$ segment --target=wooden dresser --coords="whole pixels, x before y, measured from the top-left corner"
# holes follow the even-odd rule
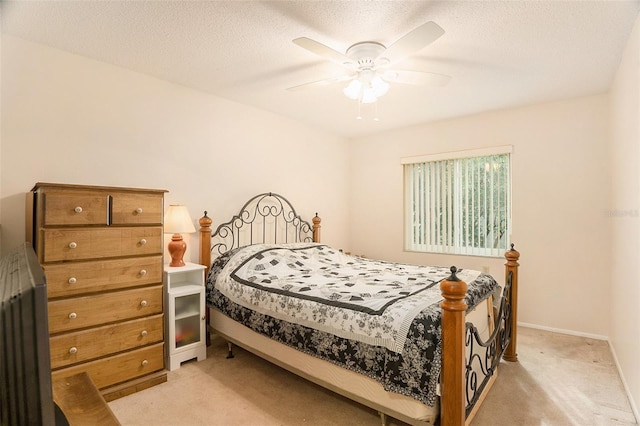
[[[166,381],[164,361],[163,284],[163,220],[164,190],[158,190],[37,183],[27,197],[27,239],[32,243],[47,277],[51,365],[54,380],[86,371],[105,399],[109,401]]]

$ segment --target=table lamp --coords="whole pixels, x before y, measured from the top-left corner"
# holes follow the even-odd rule
[[[182,205],[170,205],[164,217],[164,232],[173,234],[171,242],[167,245],[171,258],[170,267],[176,267],[185,266],[183,256],[186,250],[186,244],[181,234],[186,233],[194,233],[196,231],[186,206]]]

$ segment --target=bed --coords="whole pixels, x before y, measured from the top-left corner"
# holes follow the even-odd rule
[[[264,193],[251,197],[229,221],[221,223],[212,233],[212,220],[205,214],[200,220],[200,262],[208,268],[206,297],[209,329],[229,342],[229,359],[232,355],[232,343],[242,347],[296,374],[378,411],[384,425],[388,415],[414,425],[458,425],[469,423],[496,378],[500,360],[517,361],[516,345],[517,277],[519,253],[512,247],[506,253],[504,286],[485,273],[463,269],[409,265],[352,256],[320,241],[321,221],[317,214],[309,222],[301,218],[286,198],[274,193]]]

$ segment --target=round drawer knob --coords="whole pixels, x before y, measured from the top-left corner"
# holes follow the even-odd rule
[[[77,318],[77,314],[74,312],[73,312],[69,314],[68,317],[69,319],[73,319]]]
[[[146,330],[144,330],[140,333],[142,337],[146,337],[148,333]]]
[[[75,347],[71,347],[68,352],[70,353],[68,354],[72,354],[72,355],[77,353],[78,349]]]
[[[77,279],[74,277],[72,277],[68,279],[68,283],[73,285],[77,283]]]
[[[138,208],[135,210],[136,214],[140,214],[144,211],[143,210],[142,208]]]
[[[80,206],[76,206],[78,207],[75,207],[74,211],[77,213],[81,213],[83,212],[83,208]]]
[[[148,272],[144,269],[142,269],[141,271],[140,269],[140,274],[141,276],[145,276],[147,273]]]
[[[74,249],[77,248],[77,243],[75,242],[70,242],[68,246],[70,249]]]
[[[143,367],[147,365],[148,365],[148,360],[144,359],[146,360],[144,360],[141,362],[141,366],[143,366]]]
[[[140,240],[140,244],[143,245],[145,245],[147,242],[147,240],[143,238],[143,239]]]
[[[140,306],[142,307],[146,307],[148,304],[149,303],[145,300],[143,300],[140,302]]]

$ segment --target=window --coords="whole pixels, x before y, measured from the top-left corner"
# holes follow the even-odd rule
[[[497,148],[404,158],[405,214],[405,248],[411,251],[502,257],[509,242],[511,225],[510,186],[510,161],[511,147],[497,147]]]

